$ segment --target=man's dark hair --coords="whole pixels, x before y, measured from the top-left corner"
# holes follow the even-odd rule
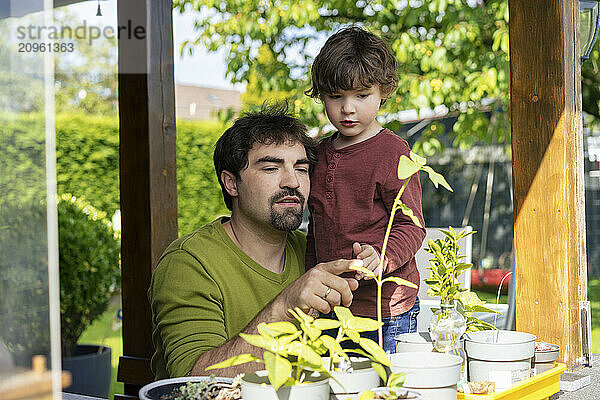
[[[331,94],[341,90],[349,90],[361,87],[370,87],[374,85],[379,85],[382,96],[385,100],[398,87],[397,60],[388,43],[376,35],[356,26],[350,26],[339,31],[329,37],[314,60],[311,70],[312,87],[304,93],[313,98],[321,98],[325,94]]]
[[[221,186],[225,203],[228,209],[232,211],[232,199],[221,180],[221,172],[226,170],[232,173],[239,179],[241,170],[245,169],[248,165],[248,152],[257,143],[265,145],[291,143],[289,144],[299,143],[304,146],[311,170],[317,160],[316,149],[316,142],[308,136],[306,126],[289,111],[287,102],[279,102],[274,104],[264,104],[260,111],[247,113],[236,120],[232,126],[226,130],[216,143],[213,160],[217,177]]]

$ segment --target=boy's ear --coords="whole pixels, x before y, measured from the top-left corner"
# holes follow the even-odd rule
[[[233,175],[230,171],[224,170],[223,170],[220,177],[222,183],[229,195],[233,197],[237,197],[238,196],[237,185],[237,180],[234,174]]]

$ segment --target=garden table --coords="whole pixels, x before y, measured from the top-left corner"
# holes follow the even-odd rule
[[[580,377],[589,376],[591,381],[590,384],[578,390],[571,392],[567,392],[561,391],[550,397],[550,400],[591,400],[600,399],[600,354],[593,354],[592,360],[593,368],[584,368],[584,369],[570,375],[574,377]],[[62,392],[63,400],[107,400],[96,397]]]

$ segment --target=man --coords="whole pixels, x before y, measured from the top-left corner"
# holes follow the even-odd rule
[[[288,113],[284,104],[241,117],[218,140],[214,154],[214,164],[227,207],[231,210],[231,218],[223,217],[175,241],[166,249],[155,270],[149,290],[155,328],[153,336],[155,351],[151,365],[157,379],[178,376],[205,374],[206,367],[240,353],[262,354],[259,349],[255,349],[238,336],[239,332],[254,333],[259,322],[291,320],[287,310],[295,307],[329,313],[335,305],[349,305],[358,283],[353,279],[346,279],[336,276],[348,270],[351,264],[360,265],[360,261],[341,260],[320,264],[304,274],[306,240],[304,234],[296,230],[301,222],[306,199],[310,190],[309,170],[316,160],[314,143],[306,134],[306,127]],[[219,375],[232,377],[253,367],[247,364],[220,370]]]

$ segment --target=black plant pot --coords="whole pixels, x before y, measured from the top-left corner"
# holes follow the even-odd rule
[[[111,348],[97,345],[77,345],[73,356],[62,359],[62,369],[71,373],[72,377],[72,382],[71,386],[63,390],[66,392],[91,396],[99,397],[107,399],[110,393],[112,368],[111,365]]]

